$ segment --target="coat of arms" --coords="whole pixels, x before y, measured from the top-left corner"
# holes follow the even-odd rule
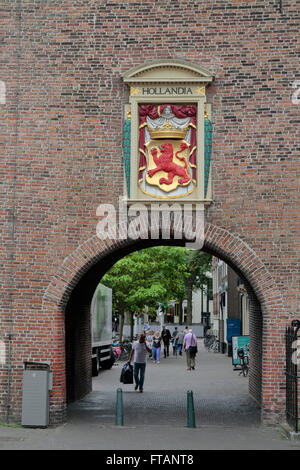
[[[196,139],[197,105],[168,104],[154,105],[147,105],[139,104],[139,149],[140,157],[138,178],[140,187],[143,192],[156,198],[171,198],[182,197],[191,193],[196,188]]]

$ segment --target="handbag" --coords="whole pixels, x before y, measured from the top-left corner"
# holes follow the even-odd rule
[[[192,345],[189,348],[189,350],[190,354],[195,355],[196,355],[196,354],[198,351],[197,344],[195,345],[190,344]],[[193,337],[192,335],[192,339],[193,341]]]

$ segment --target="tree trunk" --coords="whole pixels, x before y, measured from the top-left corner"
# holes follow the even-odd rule
[[[206,311],[209,312],[209,297],[210,291],[209,286],[210,288],[209,283],[209,278],[207,278],[206,295],[207,306],[206,307]]]
[[[130,333],[130,340],[132,343],[133,339],[134,321],[134,313],[132,312],[130,313],[131,317]]]
[[[120,324],[119,337],[119,341],[122,342],[123,334],[124,318],[124,313],[123,311],[120,315],[119,313],[120,317]]]
[[[192,299],[193,287],[193,283],[192,279],[188,279],[187,282],[187,325],[190,326],[192,325]]]
[[[178,306],[179,316],[179,324],[182,325],[183,323],[183,300],[181,299],[180,298]]]

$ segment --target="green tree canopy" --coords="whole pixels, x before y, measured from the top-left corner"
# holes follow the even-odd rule
[[[181,303],[187,296],[188,290],[204,283],[205,272],[209,270],[211,256],[199,251],[190,251],[182,247],[158,246],[137,251],[130,254],[119,260],[103,277],[102,282],[113,290],[113,308],[118,310],[121,316],[126,311],[131,313],[143,311],[146,305],[149,310],[149,314],[155,316],[159,302],[166,306],[170,300],[177,300]]]
[[[186,274],[185,249],[180,247],[170,247],[158,246],[134,252],[119,260],[105,275],[102,280],[104,284],[113,289],[114,308],[121,310],[127,309],[131,311],[141,311],[146,304],[150,308],[157,307],[158,302],[167,302],[172,299],[176,299],[183,291]]]

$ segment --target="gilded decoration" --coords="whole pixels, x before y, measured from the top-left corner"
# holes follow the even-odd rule
[[[214,78],[208,71],[197,64],[180,60],[162,60],[139,65],[131,69],[123,75],[123,80],[130,88],[129,104],[125,106],[124,139],[124,165],[126,178],[127,196],[133,201],[150,201],[154,198],[159,199],[177,199],[183,198],[187,201],[204,201],[211,196],[210,160],[211,152],[211,137],[210,106],[206,106],[206,88]]]
[[[139,116],[140,126],[139,145],[140,159],[138,180],[140,189],[145,193],[154,196],[172,194],[173,197],[184,196],[191,193],[195,189],[197,180],[196,169],[196,153],[197,105],[168,104],[158,105],[139,105]]]

